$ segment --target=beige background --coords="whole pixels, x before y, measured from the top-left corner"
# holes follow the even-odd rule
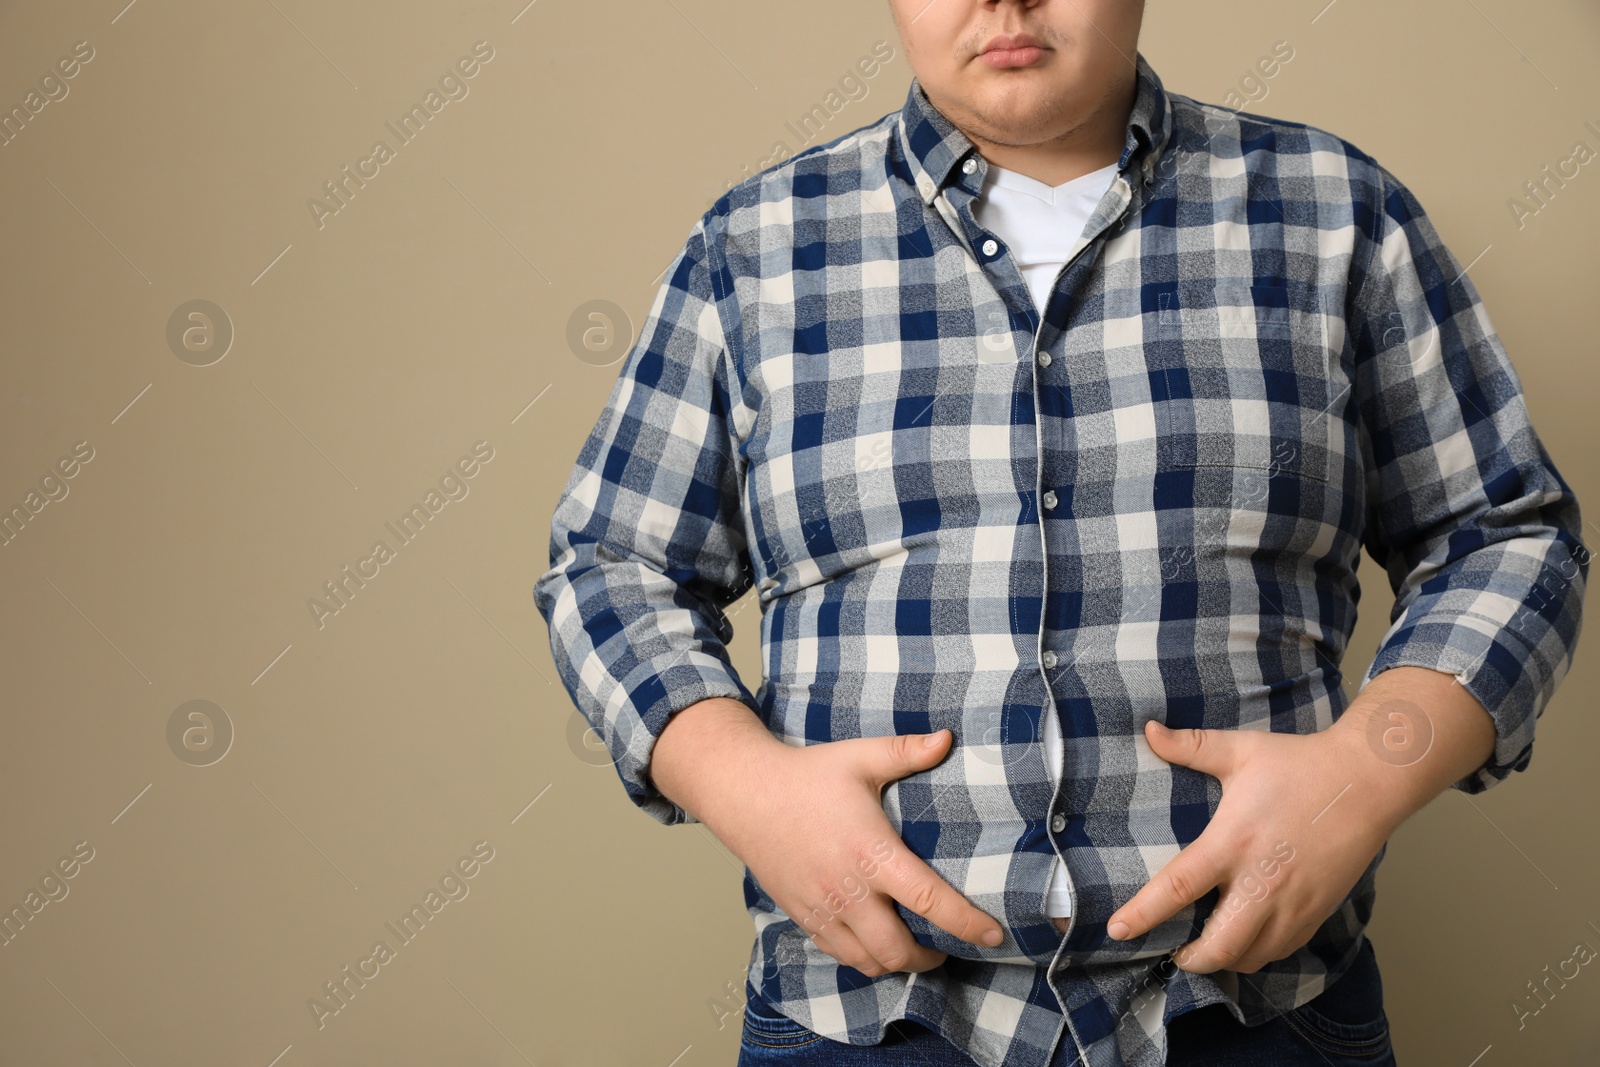
[[[80,440],[95,456],[0,554],[5,692],[0,764],[0,907],[19,905],[58,859],[86,840],[95,856],[0,954],[0,1062],[7,1064],[350,1064],[731,1065],[751,930],[734,861],[702,828],[663,829],[634,810],[558,684],[530,588],[544,565],[554,497],[618,370],[580,361],[565,341],[569,316],[587,300],[612,300],[641,326],[661,273],[708,202],[772,147],[880,39],[896,55],[824,131],[828,140],[900,107],[911,74],[883,4],[832,0],[796,5],[644,0],[626,5],[386,2],[89,0],[0,7],[0,106],[12,107],[81,39],[96,55],[0,154],[4,254],[0,503],[9,510]],[[1411,185],[1473,276],[1519,369],[1543,440],[1589,510],[1599,509],[1595,292],[1600,164],[1589,165],[1519,230],[1506,201],[1600,123],[1600,12],[1582,0],[1151,1],[1141,47],[1172,90],[1219,102],[1278,39],[1296,52],[1251,110],[1326,126],[1376,156]],[[1600,949],[1594,648],[1587,648],[1541,725],[1531,770],[1481,798],[1445,794],[1398,832],[1384,866],[1374,926],[1401,1064],[1589,1064],[1600,1058],[1600,976],[1589,966],[1519,1031],[1512,1005],[1583,941]],[[423,533],[319,629],[306,602],[358,558],[478,440],[495,454]],[[319,229],[306,202],[357,159],[478,40],[495,51],[457,99]],[[468,887],[320,1030],[306,1001],[391,934],[385,929],[480,840],[495,850]],[[169,317],[196,298],[218,304],[236,332],[224,359],[201,368],[179,360],[165,339]],[[168,720],[191,699],[219,704],[235,733],[220,761],[192,767],[168,745]],[[1388,588],[1371,566],[1350,673],[1357,678],[1387,620]],[[757,684],[754,615],[739,614],[738,667]]]

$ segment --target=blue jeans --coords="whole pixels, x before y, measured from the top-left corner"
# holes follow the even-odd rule
[[[1396,1067],[1383,1003],[1381,979],[1370,938],[1363,938],[1362,948],[1350,969],[1318,997],[1258,1027],[1244,1027],[1233,1018],[1225,1004],[1215,1004],[1177,1016],[1168,1027],[1167,1067]],[[780,1014],[758,996],[747,980],[747,1001],[738,1067],[974,1067],[974,1061],[933,1030],[906,1018],[891,1023],[883,1041],[876,1045],[851,1045],[823,1037]],[[1064,1031],[1051,1064],[1066,1067],[1077,1057],[1069,1032]]]

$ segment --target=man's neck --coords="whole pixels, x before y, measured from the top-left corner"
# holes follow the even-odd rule
[[[967,129],[961,130],[991,164],[1022,174],[1053,187],[1058,186],[1117,162],[1125,145],[1128,121],[1137,91],[1137,78],[1133,78],[1111,95],[1084,121],[1057,138],[1039,144],[1025,145],[997,144]]]

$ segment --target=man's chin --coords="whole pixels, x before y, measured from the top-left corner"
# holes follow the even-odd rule
[[[1065,100],[1073,96],[1071,88],[1054,84],[1054,79],[1031,78],[1024,80],[977,79],[975,83],[963,86],[961,102],[969,112],[983,116],[991,125],[1021,134],[1047,128]]]
[[[977,135],[992,144],[1019,147],[1038,145],[1052,139],[1052,131],[1060,124],[1051,120],[1055,118],[1032,111],[1013,113],[985,107],[981,101],[969,106],[969,113],[977,120],[969,124]]]

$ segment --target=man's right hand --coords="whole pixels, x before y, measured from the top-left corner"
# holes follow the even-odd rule
[[[975,944],[997,945],[1003,938],[1001,927],[907,848],[882,809],[882,792],[889,783],[940,763],[951,745],[951,732],[861,738],[797,747],[780,742],[743,701],[712,697],[675,713],[657,739],[650,765],[650,778],[658,789],[701,821],[746,864],[767,893],[830,957],[871,977],[899,971],[922,972],[941,965],[947,954],[918,943],[893,906],[893,900],[954,936]]]

